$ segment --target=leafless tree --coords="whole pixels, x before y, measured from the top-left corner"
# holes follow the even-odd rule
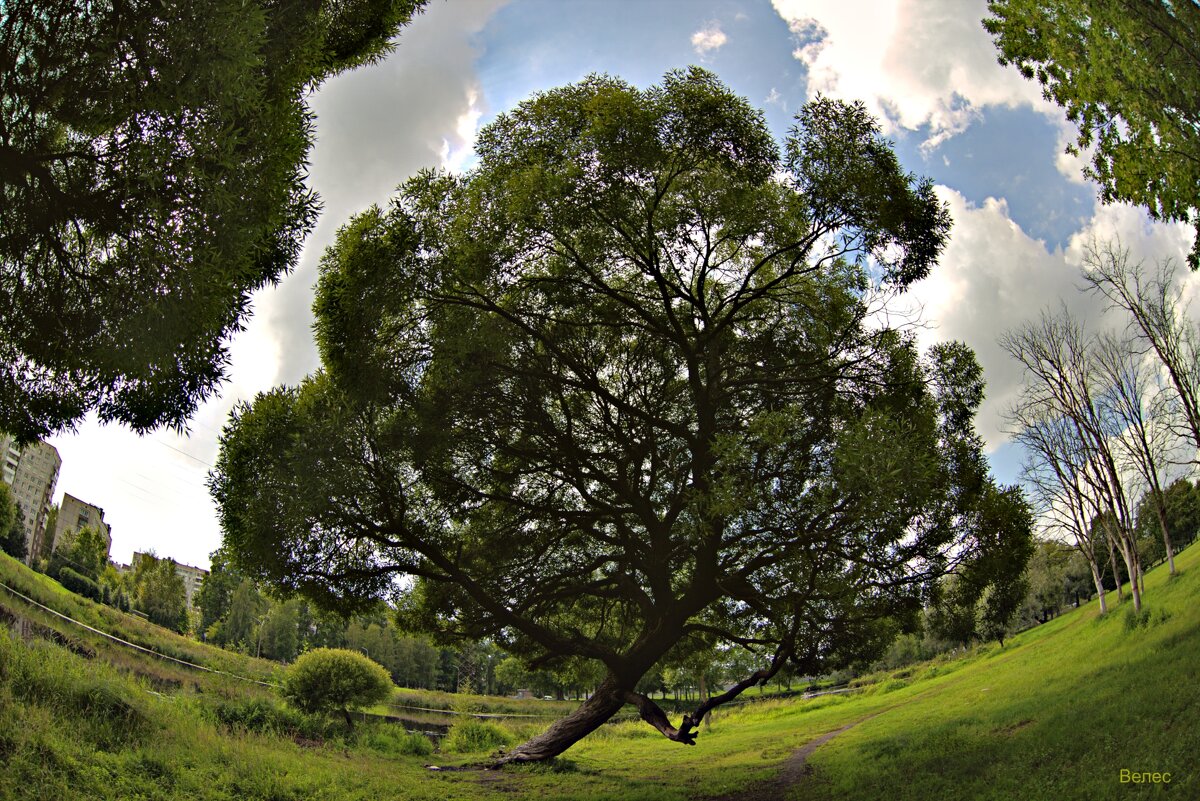
[[[1155,363],[1138,350],[1138,344],[1133,332],[1122,334],[1101,333],[1093,341],[1093,358],[1102,386],[1101,406],[1103,419],[1109,428],[1110,439],[1116,443],[1125,464],[1141,479],[1157,517],[1171,574],[1175,573],[1174,556],[1168,529],[1163,482],[1164,473],[1169,467],[1169,454],[1176,439],[1170,429],[1164,388],[1157,385]]]
[[[1100,293],[1109,301],[1110,307],[1124,310],[1129,316],[1131,333],[1157,357],[1165,372],[1175,400],[1174,409],[1180,421],[1182,432],[1196,448],[1200,448],[1200,340],[1195,325],[1190,322],[1180,289],[1174,281],[1175,264],[1170,260],[1161,261],[1151,275],[1143,262],[1131,262],[1128,251],[1111,242],[1104,244],[1093,243],[1087,247],[1084,260],[1084,276],[1088,290]]]
[[[1084,444],[1078,438],[1076,429],[1069,420],[1044,405],[1036,404],[1018,405],[1009,410],[1008,421],[1015,440],[1025,448],[1026,457],[1022,473],[1036,510],[1046,529],[1054,533],[1067,535],[1072,546],[1083,555],[1089,567],[1098,596],[1101,615],[1107,612],[1106,592],[1101,577],[1102,570],[1090,522],[1098,505],[1090,490],[1091,482],[1084,475],[1088,467]]]
[[[1101,403],[1102,383],[1089,342],[1080,323],[1071,316],[1064,307],[1057,313],[1043,313],[1039,320],[1002,335],[1000,345],[1024,367],[1027,379],[1017,406],[1028,410],[1042,419],[1063,419],[1079,444],[1084,467],[1078,474],[1089,490],[1082,498],[1094,506],[1096,520],[1101,521],[1112,547],[1119,551],[1128,571],[1135,610],[1141,609],[1140,562],[1133,533],[1132,510],[1127,484],[1112,437],[1112,423],[1105,418]]]

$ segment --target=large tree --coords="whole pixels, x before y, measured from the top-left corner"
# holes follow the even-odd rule
[[[488,638],[536,669],[582,660],[599,664],[604,678],[580,709],[508,754],[508,760],[540,760],[560,753],[629,703],[670,740],[692,744],[704,713],[791,665],[804,675],[874,656],[919,610],[924,590],[953,564],[979,558],[993,535],[1029,537],[1003,518],[971,420],[984,391],[979,365],[964,345],[944,344],[922,357],[909,333],[892,328],[876,299],[928,275],[945,241],[950,219],[928,183],[904,173],[864,107],[819,99],[801,111],[781,153],[759,114],[707,72],[692,68],[643,91],[604,75],[536,96],[480,131],[477,166],[464,176],[425,172],[405,185],[390,210],[370,209],[347,224],[324,259],[315,308],[324,369],[296,387],[277,389],[238,409],[226,430],[211,484],[231,554],[252,575],[327,603],[353,609],[395,592],[405,622],[447,636]],[[675,723],[637,687],[644,673],[717,645],[751,650],[758,667]]]
[[[1200,268],[1200,3],[1195,0],[988,0],[991,15],[983,24],[995,37],[1001,64],[1014,64],[1026,78],[1038,80],[1046,98],[1063,107],[1080,132],[1069,152],[1090,154],[1089,176],[1099,183],[1104,202],[1129,202],[1145,207],[1156,220],[1193,222],[1198,235],[1188,260],[1193,270]]]
[[[8,0],[0,5],[0,383],[0,428],[27,442],[78,422],[90,409],[142,432],[163,424],[179,427],[225,376],[228,339],[248,317],[251,292],[281,277],[295,263],[303,238],[314,223],[319,203],[305,183],[306,157],[314,134],[306,95],[326,77],[380,56],[422,0],[371,0],[291,2],[280,0]]]

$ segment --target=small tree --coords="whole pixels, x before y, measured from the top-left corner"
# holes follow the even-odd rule
[[[27,543],[21,510],[13,498],[8,486],[0,481],[0,550],[20,560],[25,558]]]
[[[349,711],[379,702],[385,699],[393,687],[387,672],[382,666],[362,654],[353,651],[321,648],[306,653],[299,657],[286,675],[283,691],[284,697],[297,708],[310,713],[341,711],[349,729],[354,727]]]

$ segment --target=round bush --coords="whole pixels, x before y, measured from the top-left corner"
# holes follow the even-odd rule
[[[283,695],[293,705],[305,712],[324,712],[340,710],[351,727],[350,710],[377,703],[387,698],[393,688],[388,672],[382,666],[360,653],[342,649],[321,648],[310,651],[300,656],[287,672],[284,680]]]

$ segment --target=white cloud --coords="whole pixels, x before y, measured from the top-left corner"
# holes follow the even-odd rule
[[[976,423],[990,451],[1008,439],[1004,431],[1003,412],[1015,401],[1024,377],[1017,365],[997,344],[1001,335],[1063,304],[1093,330],[1121,323],[1105,307],[1102,298],[1082,291],[1081,267],[1087,242],[1119,241],[1135,260],[1146,260],[1149,265],[1168,257],[1180,265],[1191,244],[1191,231],[1183,224],[1164,225],[1151,222],[1142,210],[1127,206],[1100,206],[1088,224],[1073,236],[1066,248],[1048,251],[1043,241],[1033,239],[1010,218],[1005,200],[989,198],[977,206],[956,191],[939,185],[937,195],[947,204],[954,221],[949,242],[931,276],[913,287],[908,299],[923,306],[923,319],[930,325],[919,334],[923,346],[946,340],[960,340],[974,348],[987,380],[986,396]],[[1184,282],[1188,298],[1200,297],[1200,275],[1191,275],[1183,265],[1176,272]]]
[[[774,8],[789,25],[798,42],[794,55],[808,68],[810,97],[819,94],[847,100],[862,100],[890,133],[898,128],[913,130],[927,124],[931,130],[926,146],[932,146],[965,129],[986,105],[1031,106],[1061,117],[1061,112],[1044,101],[1037,86],[1021,77],[1015,69],[1001,67],[996,60],[995,49],[981,22],[986,12],[985,0],[898,0],[889,3],[872,0],[773,0]]]
[[[716,22],[709,22],[706,26],[692,35],[691,42],[696,53],[703,57],[723,46],[727,41],[727,36]]]
[[[956,190],[938,186],[938,195],[949,207],[954,223],[949,243],[931,276],[912,288],[912,298],[924,306],[924,318],[931,326],[920,334],[923,345],[950,340],[963,341],[975,350],[987,382],[986,397],[976,423],[990,450],[1005,442],[1003,412],[1015,399],[1023,377],[1018,367],[998,345],[1000,334],[1038,316],[1042,310],[1062,297],[1073,311],[1087,318],[1097,315],[1100,303],[1076,290],[1080,283],[1077,262],[1061,251],[1049,252],[1041,241],[1030,238],[1009,216],[1006,201],[989,198],[981,205],[972,204]]]

